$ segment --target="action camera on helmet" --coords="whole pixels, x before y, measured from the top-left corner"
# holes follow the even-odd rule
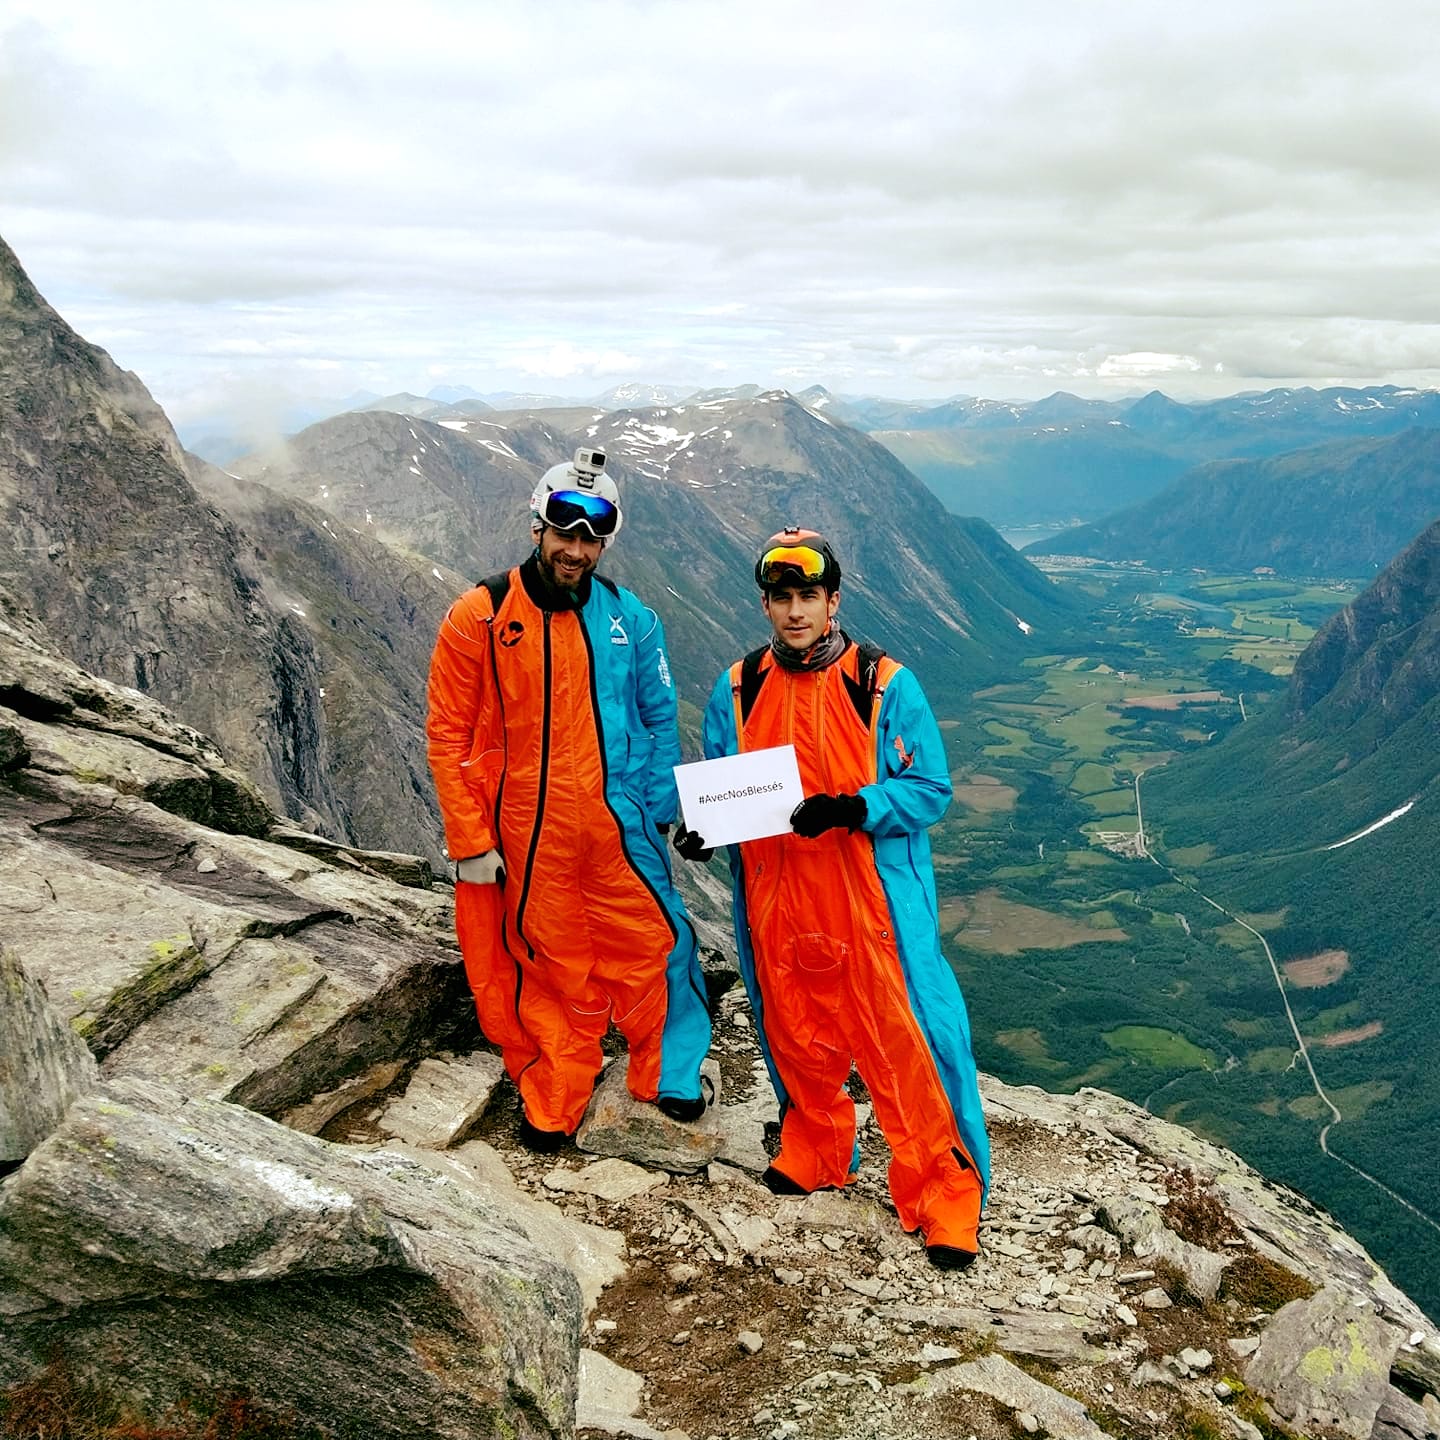
[[[604,469],[607,461],[607,455],[603,450],[581,447],[574,452],[573,466],[580,475],[598,476]]]

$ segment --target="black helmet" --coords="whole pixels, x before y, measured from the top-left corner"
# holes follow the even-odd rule
[[[755,567],[756,584],[765,591],[783,584],[821,584],[829,593],[838,589],[841,581],[841,567],[829,543],[817,532],[797,527],[789,527],[771,537],[763,546]]]

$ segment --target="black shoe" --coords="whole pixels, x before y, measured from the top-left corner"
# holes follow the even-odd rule
[[[771,1164],[762,1174],[761,1181],[773,1194],[784,1196],[803,1196],[811,1193]]]
[[[657,1108],[668,1117],[678,1122],[684,1123],[693,1122],[702,1116],[707,1108],[715,1102],[715,1088],[709,1076],[702,1076],[700,1081],[702,1094],[694,1098],[686,1098],[663,1096],[656,1101]]]
[[[566,1132],[542,1130],[535,1126],[522,1114],[519,1124],[517,1139],[523,1147],[537,1154],[550,1154],[556,1152],[570,1137]]]
[[[936,1244],[926,1247],[927,1257],[932,1265],[938,1269],[954,1271],[962,1271],[970,1266],[978,1257],[977,1253],[957,1247]]]

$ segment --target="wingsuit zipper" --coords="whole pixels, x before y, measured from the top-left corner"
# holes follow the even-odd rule
[[[494,623],[500,612],[497,608],[486,620],[489,630],[489,653],[493,686],[501,714],[500,732],[504,738],[504,761],[496,788],[492,818],[492,827],[498,848],[502,831],[501,817],[505,780],[509,770],[509,730],[506,722],[504,694],[496,654]],[[522,968],[517,964],[513,1002],[514,1013],[519,1019],[524,975]],[[501,927],[501,947],[507,953],[510,949],[508,936],[509,928],[508,914],[502,904]]]
[[[636,861],[631,851],[626,830],[609,799],[609,763],[600,708],[595,658],[589,632],[581,617],[580,632],[584,641],[588,662],[590,698],[598,737],[602,776],[601,792],[603,802],[615,823],[622,852],[634,875],[650,894],[661,914],[671,935],[672,947],[679,937],[678,929],[659,892]],[[691,976],[691,988],[708,1008],[708,1001],[703,991]],[[664,869],[663,852],[660,858]],[[694,932],[692,924],[690,929],[693,938]]]
[[[814,722],[816,737],[816,750],[823,768],[826,792],[834,794],[837,790],[826,743],[825,720],[827,709],[825,689],[832,666],[817,672],[813,696]],[[850,848],[842,842],[840,847],[839,868],[846,891],[851,915],[858,915],[862,913],[858,904],[856,888],[851,868]]]
[[[548,787],[548,773],[550,761],[552,718],[552,640],[551,629],[552,613],[547,609],[543,614],[543,679],[542,742],[536,813],[524,869],[521,894],[516,909],[516,933],[524,941],[528,956],[533,961],[536,953],[524,933],[523,924],[531,889],[534,867],[543,820]]]

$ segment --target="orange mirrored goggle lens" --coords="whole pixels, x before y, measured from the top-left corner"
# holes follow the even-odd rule
[[[789,571],[795,572],[806,582],[819,582],[826,572],[826,560],[821,552],[809,545],[773,547],[763,555],[757,568],[761,582],[767,585],[776,583]]]

